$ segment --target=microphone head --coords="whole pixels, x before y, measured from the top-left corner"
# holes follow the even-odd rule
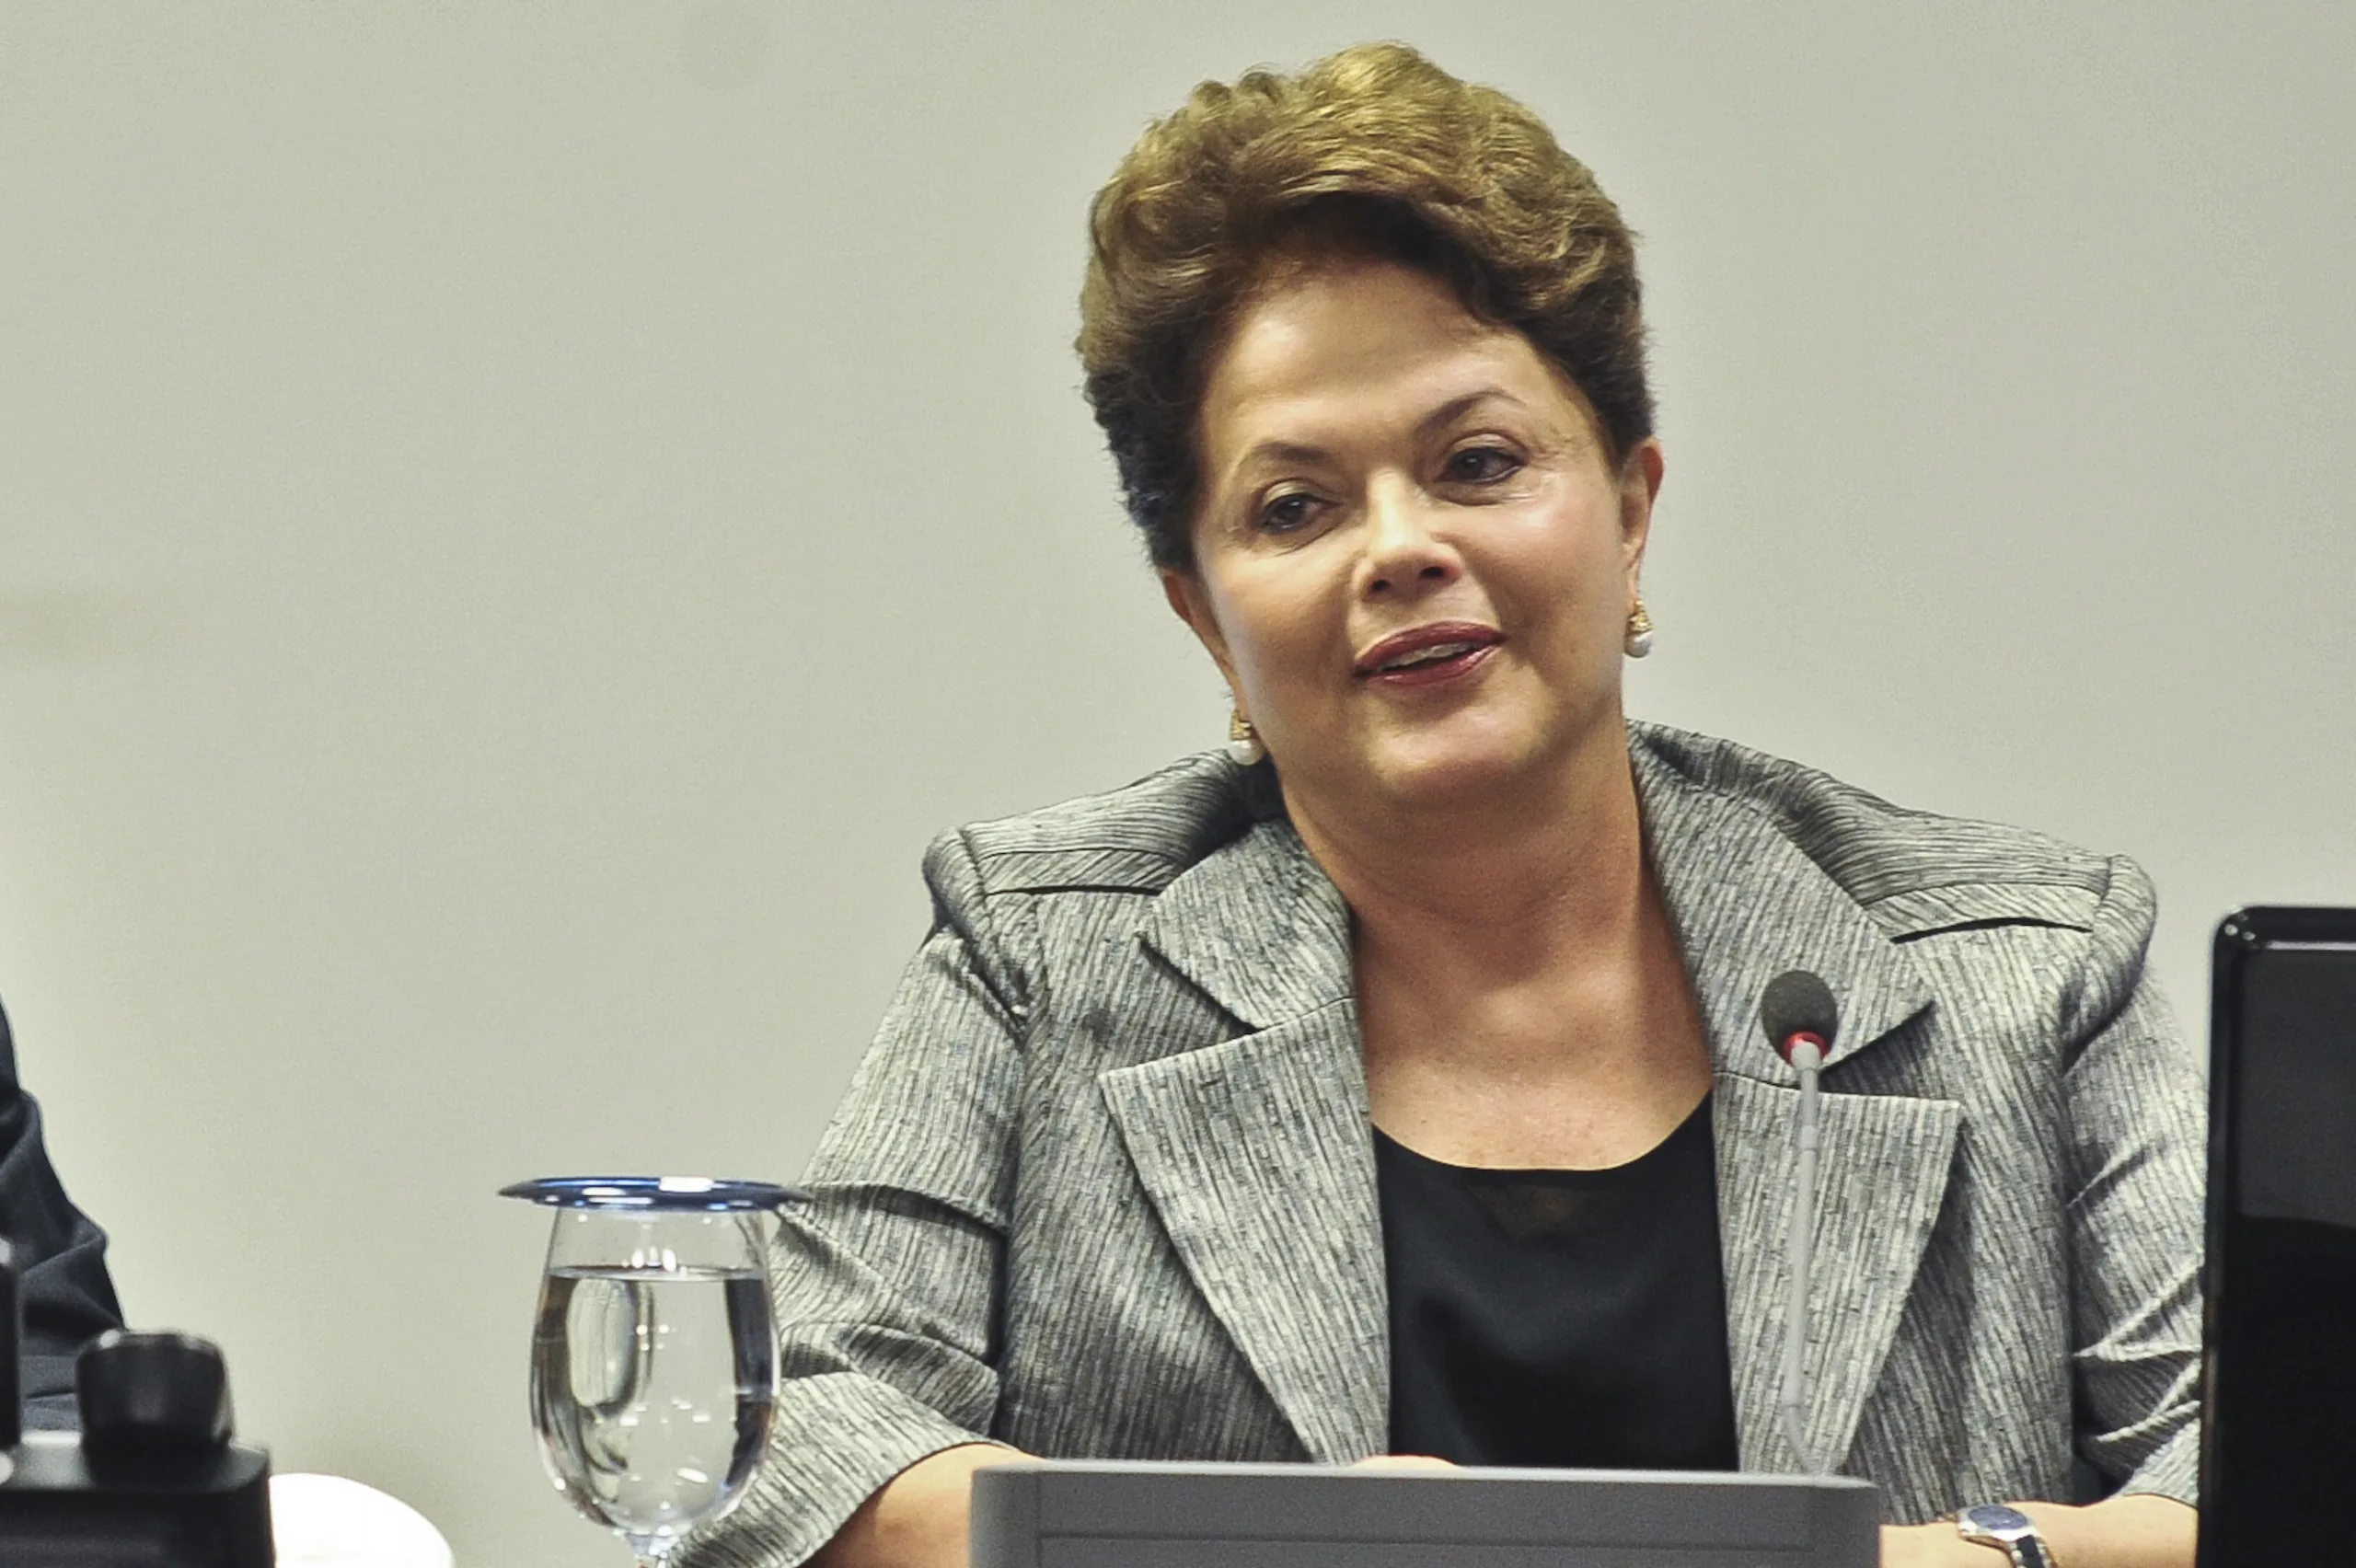
[[[1837,1005],[1827,983],[1813,972],[1793,969],[1776,976],[1765,988],[1759,1013],[1772,1048],[1789,1062],[1795,1042],[1802,1036],[1812,1036],[1822,1050],[1828,1054],[1837,1035],[1839,1018]]]

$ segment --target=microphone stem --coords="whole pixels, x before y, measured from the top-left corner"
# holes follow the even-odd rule
[[[1778,1407],[1782,1428],[1803,1473],[1818,1473],[1820,1469],[1810,1449],[1805,1428],[1811,1390],[1805,1363],[1812,1265],[1813,1219],[1818,1177],[1819,1137],[1819,1071],[1821,1061],[1820,1048],[1803,1039],[1792,1050],[1792,1061],[1800,1079],[1795,1187],[1786,1247],[1790,1276]]]

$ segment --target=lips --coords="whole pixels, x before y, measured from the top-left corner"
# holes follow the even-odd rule
[[[1435,623],[1392,635],[1378,641],[1359,655],[1353,671],[1359,678],[1387,686],[1421,686],[1457,678],[1484,663],[1494,648],[1504,640],[1496,629],[1475,623]]]

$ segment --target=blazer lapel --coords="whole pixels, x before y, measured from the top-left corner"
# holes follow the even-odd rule
[[[1775,1418],[1787,1295],[1786,1255],[1797,1074],[1768,1045],[1756,1011],[1767,981],[1788,968],[1808,968],[1828,981],[1842,1020],[1827,1071],[1806,1363],[1813,1384],[1807,1430],[1814,1452],[1837,1469],[1880,1372],[1947,1185],[1960,1113],[1952,1101],[1838,1093],[1839,1065],[1871,1048],[1931,1005],[1931,991],[1910,956],[1883,934],[1861,907],[1758,808],[1677,774],[1639,744],[1634,752],[1649,850],[1704,1017],[1716,1072],[1715,1117],[1722,1251],[1739,1448],[1745,1469],[1783,1470],[1797,1465]]]
[[[1837,1066],[1893,1032],[1931,1004],[1931,990],[1912,959],[1880,930],[1860,905],[1756,806],[1679,775],[1639,744],[1632,750],[1648,852],[1700,1001],[1717,1069],[1773,1083],[1796,1084],[1796,1076],[1767,1043],[1757,1012],[1767,982],[1787,969],[1811,969],[1827,982],[1839,1006],[1842,1024],[1827,1066]]]
[[[1141,933],[1147,943],[1252,1031],[1226,1043],[1105,1073],[1098,1080],[1139,1178],[1191,1276],[1316,1461],[1346,1462],[1385,1449],[1388,1425],[1389,1343],[1382,1246],[1345,905],[1286,823],[1275,819],[1195,865],[1161,894]]]
[[[1251,1028],[1264,1029],[1356,995],[1349,915],[1340,894],[1311,856],[1288,820],[1276,816],[1262,821],[1180,875],[1157,896],[1138,933],[1143,940],[1201,990]]]
[[[1828,1093],[1821,1099],[1821,1149],[1809,1297],[1810,1332],[1804,1355],[1811,1389],[1805,1427],[1812,1454],[1836,1471],[1847,1458],[1865,1401],[1877,1384],[1946,1186],[1959,1121],[1959,1107],[1948,1101]],[[1729,1343],[1740,1458],[1745,1470],[1786,1470],[1799,1468],[1776,1416],[1789,1284],[1785,1245],[1792,1201],[1793,1133],[1798,1090],[1721,1073],[1714,1110]]]

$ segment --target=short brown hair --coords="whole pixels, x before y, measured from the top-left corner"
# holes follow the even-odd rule
[[[1343,50],[1288,76],[1253,70],[1233,85],[1204,82],[1176,112],[1148,128],[1091,204],[1091,255],[1081,295],[1080,352],[1086,395],[1113,450],[1127,507],[1157,566],[1193,568],[1192,525],[1200,490],[1195,429],[1208,359],[1274,256],[1301,243],[1411,262],[1444,278],[1475,316],[1520,331],[1571,378],[1595,411],[1614,465],[1654,429],[1633,236],[1586,167],[1565,152],[1533,113],[1498,90],[1460,81],[1402,43],[1376,43]]]

